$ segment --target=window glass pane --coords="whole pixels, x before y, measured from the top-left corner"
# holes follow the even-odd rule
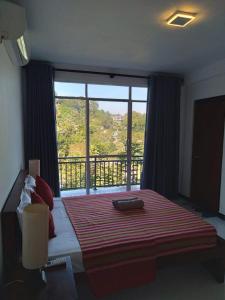
[[[86,105],[85,101],[77,99],[56,99],[56,119],[57,131],[58,153],[58,157],[76,157],[85,156],[86,150]]]
[[[131,185],[136,185],[140,183],[143,164],[144,144],[145,127],[146,115],[146,104],[148,103],[141,103],[133,102],[132,105],[132,135],[131,156]]]
[[[70,189],[80,189],[86,187],[86,177],[85,173],[86,167],[86,157],[85,159],[86,151],[86,107],[85,101],[77,99],[56,99],[56,116],[57,138],[57,146],[58,152],[60,188],[61,190]]]
[[[145,132],[146,112],[146,104],[148,103],[133,103],[132,106],[132,156],[143,156],[144,152],[144,139]]]
[[[126,154],[127,128],[127,115],[128,103],[120,103],[112,101],[90,101],[90,155],[115,155]]]
[[[55,89],[55,95],[58,96],[76,97],[85,97],[85,84],[74,83],[62,82],[56,82],[54,83]]]
[[[120,103],[112,101],[92,101],[90,103],[90,170],[91,188],[95,188],[111,186],[119,186],[127,184],[127,158],[126,154],[127,148],[127,117],[128,103]]]
[[[147,96],[148,88],[142,87],[132,87],[132,100],[147,100]]]
[[[129,95],[129,88],[124,86],[119,86],[105,85],[101,85],[89,84],[88,87],[88,97],[91,98],[98,98],[117,99],[128,99]]]

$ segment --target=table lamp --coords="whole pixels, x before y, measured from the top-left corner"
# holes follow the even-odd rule
[[[36,178],[36,175],[40,176],[40,160],[38,159],[32,159],[30,160],[29,161],[29,173],[32,177]]]
[[[24,268],[30,271],[28,276],[32,278],[33,284],[37,284],[41,282],[46,282],[45,274],[43,268],[46,264],[48,260],[48,236],[49,232],[48,228],[49,224],[49,210],[47,205],[41,204],[29,204],[24,208],[22,220],[22,264]]]

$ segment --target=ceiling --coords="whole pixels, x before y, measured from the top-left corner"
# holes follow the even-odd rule
[[[201,66],[212,63],[225,57],[225,0],[197,0],[193,1],[171,0],[63,0],[17,0],[26,7],[30,40],[33,59],[47,60],[56,63],[107,68],[114,68],[118,70],[136,70],[143,73],[157,71],[184,73],[189,72]],[[184,28],[173,28],[165,25],[165,21],[175,10],[182,10],[198,14],[195,22]]]

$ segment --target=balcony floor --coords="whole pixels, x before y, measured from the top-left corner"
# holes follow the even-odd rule
[[[95,190],[94,189],[90,189],[90,194],[101,194],[119,192],[125,192],[126,190],[126,186],[117,186],[115,187],[100,187]],[[86,189],[79,189],[75,190],[67,190],[61,191],[61,197],[70,197],[75,196],[86,195]],[[131,188],[132,191],[141,189],[140,188],[140,185],[132,185]]]

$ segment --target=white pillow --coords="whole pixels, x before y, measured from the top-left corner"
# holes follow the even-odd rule
[[[22,230],[22,216],[24,208],[28,205],[31,204],[31,198],[29,194],[25,190],[24,188],[23,190],[20,197],[20,202],[17,208],[17,214],[21,230]]]
[[[35,178],[30,175],[27,175],[25,179],[25,186],[24,188],[29,191],[34,191],[34,189],[36,186],[36,182]]]

